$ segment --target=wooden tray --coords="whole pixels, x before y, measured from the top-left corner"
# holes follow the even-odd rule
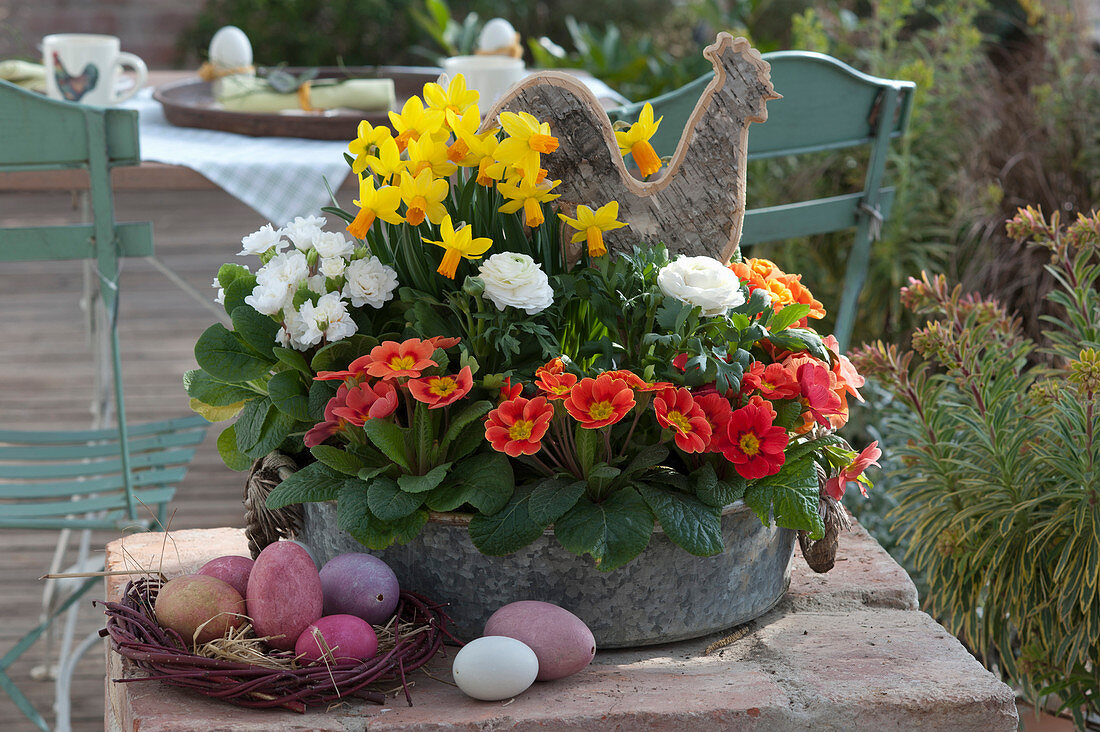
[[[216,106],[210,83],[196,78],[162,84],[154,90],[153,98],[161,103],[167,121],[177,126],[201,128],[255,136],[276,136],[331,140],[350,140],[356,136],[358,124],[364,119],[374,124],[389,124],[388,113],[351,110],[332,110],[323,112],[278,114],[227,111]],[[440,68],[422,67],[379,66],[379,67],[322,67],[318,78],[393,78],[398,108],[411,96],[422,94],[423,84],[436,80],[442,72]],[[294,74],[302,69],[286,69]]]

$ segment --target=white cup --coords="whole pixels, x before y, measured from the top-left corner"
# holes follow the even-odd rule
[[[450,57],[443,60],[442,67],[447,75],[452,78],[460,72],[465,78],[467,88],[479,90],[480,95],[479,101],[482,111],[487,110],[511,86],[526,76],[525,64],[522,59],[491,55],[476,55]]]
[[[100,106],[114,105],[130,97],[145,84],[148,69],[142,59],[133,54],[120,51],[120,40],[116,36],[92,34],[53,34],[43,38],[42,46],[48,96],[52,98]],[[119,71],[125,67],[132,69],[136,76],[133,86],[120,95],[115,94]]]

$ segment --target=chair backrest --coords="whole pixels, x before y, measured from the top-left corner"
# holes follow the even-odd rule
[[[848,260],[845,284],[837,316],[836,334],[842,348],[846,348],[854,322],[856,307],[870,259],[870,246],[892,205],[894,190],[881,186],[890,140],[901,136],[907,129],[915,83],[868,76],[831,57],[813,52],[786,51],[762,54],[770,64],[772,85],[784,98],[767,103],[768,122],[751,126],[748,138],[749,160],[795,155],[869,145],[870,155],[862,192],[746,210],[740,246],[856,228],[855,241]],[[677,90],[649,100],[656,116],[665,117],[651,141],[659,156],[672,155],[684,131],[684,125],[713,76],[711,72]],[[635,120],[646,100],[608,111],[612,120]]]
[[[116,468],[121,484],[127,520],[138,520],[140,498],[134,494],[134,481],[123,397],[117,323],[119,256],[151,256],[153,252],[151,224],[116,224],[110,171],[111,167],[139,164],[137,111],[109,109],[52,100],[0,81],[0,172],[33,170],[84,169],[88,174],[91,222],[77,225],[20,227],[0,229],[0,261],[91,259],[95,263],[100,295],[107,315],[117,426],[113,444],[101,434],[87,436],[87,459],[112,452],[119,459]],[[0,465],[0,476],[18,479],[22,477],[51,477],[46,473],[28,468],[6,470]],[[17,433],[6,433],[4,440],[12,444],[11,450],[31,450],[20,446]],[[46,489],[55,497],[65,496],[62,482]],[[0,507],[4,517],[17,517],[10,502]],[[18,495],[0,493],[0,497],[18,499]],[[11,491],[24,490],[12,483]],[[74,505],[68,513],[79,512]]]

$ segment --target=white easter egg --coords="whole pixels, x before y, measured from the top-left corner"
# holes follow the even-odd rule
[[[455,656],[452,668],[454,681],[461,691],[472,698],[489,701],[503,700],[517,696],[531,686],[538,674],[538,660],[533,650],[521,641],[506,636],[486,636],[467,643]]]
[[[502,18],[494,18],[486,23],[479,37],[478,44],[479,51],[494,51],[503,47],[512,46],[515,42],[516,32],[513,26],[506,20]]]
[[[224,26],[214,34],[209,47],[209,61],[215,65],[225,68],[237,68],[251,65],[253,61],[253,52],[251,44],[246,34],[239,28],[235,26]]]

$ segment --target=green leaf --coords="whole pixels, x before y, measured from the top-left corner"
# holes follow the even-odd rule
[[[595,461],[595,455],[597,446],[600,436],[597,430],[593,429],[586,429],[578,424],[575,430],[575,439],[576,449],[580,467],[583,473],[587,475]]]
[[[228,263],[221,265],[217,273],[217,279],[218,283],[221,288],[227,288],[234,280],[244,277],[255,277],[249,272],[248,268],[241,265]]]
[[[738,475],[734,475],[725,480],[717,480],[712,484],[701,485],[696,487],[696,494],[705,504],[719,508],[723,508],[743,498],[748,483]]]
[[[506,505],[514,493],[515,483],[511,463],[504,454],[494,452],[475,455],[456,464],[450,472],[450,480],[433,491],[426,503],[435,511],[449,511],[467,503],[475,507],[481,514],[490,515],[499,511]]]
[[[556,522],[554,528],[556,537],[563,547],[577,555],[590,554],[600,571],[609,571],[624,565],[643,551],[648,544],[654,526],[654,517],[647,504],[634,488],[626,488],[617,491],[599,505],[586,498],[582,497],[572,509]]]
[[[369,481],[369,487],[367,493],[368,505],[371,511],[375,516],[383,521],[394,521],[410,515],[422,505],[423,501],[421,496],[412,494],[402,490],[394,480],[384,477],[377,477]]]
[[[431,455],[436,433],[433,427],[433,419],[427,405],[417,401],[414,410],[412,428],[412,433],[415,452],[417,462],[422,465]]]
[[[309,422],[313,421],[310,414],[308,393],[297,371],[289,370],[274,374],[268,382],[268,394],[272,402],[279,410],[297,421]]]
[[[787,463],[778,474],[761,479],[748,485],[744,497],[745,503],[753,510],[764,525],[769,525],[773,516],[777,526],[810,532],[810,539],[820,539],[824,534],[824,524],[818,511],[819,499],[819,486],[812,459],[806,458],[799,461]]]
[[[253,458],[258,458],[277,448],[293,430],[298,422],[276,408],[267,397],[247,402],[236,424],[237,432],[237,446],[240,451]]]
[[[312,381],[314,374],[310,368],[303,355],[298,351],[276,346],[272,350],[275,357],[282,363],[294,369],[305,376],[308,380]]]
[[[209,422],[213,423],[228,420],[237,416],[243,409],[245,402],[222,406],[214,406],[206,404],[192,397],[189,401],[189,407]]]
[[[355,359],[368,353],[379,342],[376,338],[359,333],[348,338],[330,344],[322,348],[313,356],[310,366],[314,372],[329,370],[341,370],[345,368]]]
[[[362,480],[350,479],[339,485],[337,500],[337,522],[339,528],[349,533],[358,541],[369,549],[380,550],[390,546],[394,541],[394,530],[370,511],[367,494],[367,486]]]
[[[202,369],[196,369],[184,373],[183,382],[188,395],[207,405],[216,406],[227,406],[255,398],[260,395],[252,389],[234,384],[228,384],[215,379]]]
[[[321,463],[313,463],[299,470],[277,485],[268,496],[266,503],[268,510],[276,510],[291,504],[331,500],[336,498],[343,484],[345,477]]]
[[[801,415],[803,410],[803,406],[799,400],[786,400],[771,403],[775,407],[777,415],[774,424],[789,430],[793,428],[801,422]]]
[[[237,448],[235,426],[231,425],[221,432],[217,440],[217,448],[224,463],[229,469],[240,472],[250,469],[253,463],[252,459],[240,452]]]
[[[662,464],[669,454],[668,448],[660,444],[645,447],[637,453],[626,467],[622,471],[623,477],[628,477],[635,473],[642,472],[652,467]]]
[[[643,483],[638,486],[640,493],[653,512],[664,531],[672,541],[695,556],[712,556],[721,552],[724,547],[721,529],[721,508],[707,505],[695,496],[677,491],[673,491]]]
[[[309,422],[317,423],[325,419],[324,412],[325,408],[330,400],[337,393],[338,387],[334,382],[328,381],[313,381],[310,385],[308,395],[308,406]]]
[[[467,425],[447,450],[447,457],[452,461],[458,461],[486,445],[485,436],[485,429],[482,423],[475,422]]]
[[[493,407],[491,402],[483,400],[470,404],[461,412],[452,418],[441,442],[441,448],[445,450],[456,439],[466,426],[474,422],[489,412]]]
[[[413,472],[406,454],[405,430],[393,423],[378,419],[370,419],[365,422],[363,429],[369,440],[389,459],[398,465],[406,472]]]
[[[275,358],[273,350],[277,342],[276,336],[280,327],[271,317],[261,314],[249,305],[243,305],[234,309],[231,316],[235,332],[251,347],[266,357]]]
[[[351,476],[358,476],[360,471],[366,467],[365,463],[358,457],[342,449],[327,445],[318,445],[310,448],[310,452],[317,460],[336,471]]]
[[[392,534],[394,541],[399,544],[403,544],[407,543],[417,536],[430,517],[428,511],[419,509],[409,515],[393,521],[387,522],[386,526]]]
[[[223,306],[227,314],[231,314],[237,307],[241,307],[246,305],[245,300],[252,292],[256,285],[256,275],[246,274],[236,278],[228,285],[224,287],[224,291]]]
[[[556,478],[543,480],[531,492],[529,509],[531,516],[536,522],[550,524],[556,521],[573,507],[585,492],[586,486],[586,481],[571,481]]]
[[[423,493],[435,489],[446,477],[452,463],[447,462],[435,467],[423,475],[404,474],[398,477],[397,483],[403,491],[410,493]]]
[[[243,343],[220,323],[216,323],[208,328],[199,338],[194,349],[196,361],[200,367],[215,379],[228,383],[238,383],[260,378],[268,373],[274,361],[266,358]]]
[[[793,303],[785,306],[769,320],[768,327],[771,332],[778,332],[783,330],[810,313],[810,305],[802,303]]]
[[[517,492],[503,509],[491,515],[479,514],[472,519],[469,528],[470,537],[475,546],[484,554],[495,556],[510,554],[529,544],[542,535],[546,525],[536,521],[531,516],[529,510],[530,492]]]

